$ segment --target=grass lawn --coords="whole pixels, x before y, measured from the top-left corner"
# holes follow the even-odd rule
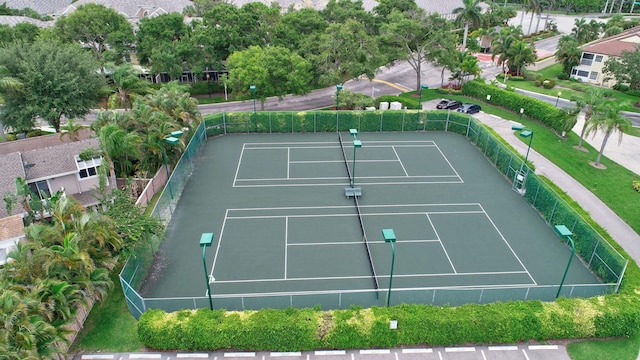
[[[596,87],[596,86],[569,80],[561,80],[557,79],[557,75],[563,70],[561,64],[555,64],[536,72],[544,78],[552,79],[556,81],[556,86],[551,89],[547,89],[535,86],[535,82],[531,81],[521,80],[515,81],[507,79],[506,84],[512,87],[556,97],[561,92],[560,98],[569,100],[575,96],[579,96],[584,93],[576,89],[587,86]],[[627,111],[640,112],[640,108],[633,107],[632,104],[637,103],[640,98],[615,90],[610,90],[610,94],[614,98],[616,102],[625,102],[630,104],[624,109]]]
[[[120,269],[119,267],[111,275],[114,286],[103,303],[94,306],[85,322],[84,327],[69,350],[71,353],[94,352],[133,352],[140,351],[144,348],[143,344],[138,341],[137,335],[137,322],[128,310],[118,276]]]
[[[594,340],[572,343],[567,346],[568,353],[572,359],[587,360],[608,360],[612,359],[621,360],[635,360],[638,355],[638,350],[640,342],[640,334],[637,334],[636,336],[624,339],[606,340]]]

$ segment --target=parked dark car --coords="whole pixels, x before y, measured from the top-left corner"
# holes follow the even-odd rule
[[[461,102],[456,100],[443,99],[437,104],[436,108],[439,109],[456,109],[460,107],[462,105]]]
[[[472,114],[477,113],[481,111],[481,106],[476,104],[466,103],[457,109],[458,112],[466,113],[467,114]]]

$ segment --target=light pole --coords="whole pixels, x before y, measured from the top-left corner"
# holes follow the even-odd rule
[[[559,296],[562,288],[575,253],[575,246],[574,242],[572,238],[572,232],[564,225],[557,225],[553,227],[555,231],[560,237],[567,239],[569,241],[571,248],[571,255],[569,259],[561,281],[556,295],[556,300]]]
[[[557,94],[557,98],[556,101],[555,106],[558,107],[559,99],[562,93],[561,92],[560,90]]]
[[[533,137],[533,131],[521,125],[513,125],[511,130],[519,131],[521,131],[520,132],[519,136],[523,138],[529,138],[529,140],[527,149],[523,166],[527,161],[530,150]]]
[[[172,132],[168,135],[164,137],[161,142],[162,149],[163,161],[165,168],[167,180],[167,184],[169,189],[170,195],[170,199],[173,200],[173,194],[170,180],[170,176],[168,168],[168,164],[166,151],[164,143],[166,142],[171,145],[175,145],[179,143],[179,137],[182,137],[183,132],[178,130]]]
[[[394,244],[396,241],[396,236],[393,229],[382,229],[382,234],[385,242],[390,243],[391,247],[392,255],[389,284],[389,288],[386,302],[386,306],[389,307],[392,288],[392,283],[394,267],[395,255],[395,251]]]
[[[206,262],[206,248],[212,245],[214,234],[212,233],[202,233],[199,245],[203,248],[202,256],[207,292],[209,300],[209,306],[210,310],[213,310],[213,305],[212,301],[211,292],[207,267]]]
[[[336,131],[339,132],[338,109],[339,107],[339,97],[340,91],[343,89],[343,85],[341,84],[337,84],[336,87]]]
[[[257,127],[256,108],[256,87],[255,85],[251,85],[250,87],[250,91],[252,95],[253,99],[254,117],[254,122],[255,130],[257,133]]]
[[[355,139],[355,135],[354,137],[353,144],[354,148],[353,163],[352,169],[353,167],[350,187],[353,189],[355,185],[355,176],[356,156],[356,149],[361,148],[362,144],[360,140]]]
[[[210,75],[207,71],[206,75],[207,83],[208,93],[208,97],[210,98],[211,96],[211,92],[210,79]]]

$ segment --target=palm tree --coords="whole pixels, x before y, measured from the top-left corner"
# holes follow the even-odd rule
[[[113,82],[112,94],[108,97],[108,107],[111,109],[122,107],[126,110],[132,107],[133,101],[136,97],[141,96],[149,92],[150,88],[150,83],[147,81],[140,78],[141,71],[134,68],[129,62],[114,68],[110,78]]]
[[[536,56],[535,49],[524,41],[520,41],[518,40],[513,43],[507,51],[507,64],[510,70],[514,68],[516,69],[516,76],[521,76],[523,72],[523,67],[524,67],[535,62],[537,57]]]
[[[600,130],[604,132],[604,136],[599,153],[595,162],[593,165],[599,169],[601,166],[600,161],[609,137],[616,131],[619,133],[618,143],[621,142],[624,132],[627,131],[631,124],[630,120],[623,116],[620,112],[629,104],[614,102],[607,102],[604,106],[601,112],[596,115],[591,121],[587,130],[587,134],[593,131]]]
[[[470,25],[477,26],[481,23],[481,9],[479,5],[482,0],[463,0],[463,6],[457,8],[452,11],[456,16],[456,21],[460,23],[464,22],[464,31],[463,38],[462,51],[465,51],[466,49],[467,38]]]
[[[517,39],[510,33],[501,31],[498,37],[494,38],[492,45],[492,61],[494,61],[497,56],[502,66],[502,72],[505,72],[505,66],[508,59],[508,51],[511,46]]]
[[[141,155],[140,144],[141,146],[141,138],[136,131],[130,131],[123,129],[116,123],[109,123],[101,128],[98,134],[101,146],[108,159],[107,160],[113,164],[114,172],[119,176],[128,176],[134,171],[134,161],[137,161]]]
[[[67,135],[72,141],[78,141],[80,132],[84,127],[83,125],[78,123],[75,119],[71,118],[66,124],[60,127],[61,131],[59,136],[61,140]]]
[[[476,57],[469,53],[465,51],[466,52],[462,52],[460,56],[461,60],[459,64],[459,68],[461,72],[464,81],[466,81],[468,76],[472,75],[475,78],[481,75],[482,70],[479,65],[479,61]]]
[[[572,36],[565,35],[559,39],[557,49],[555,55],[556,59],[562,64],[564,74],[570,75],[573,67],[578,65],[582,54],[582,50],[580,49],[578,41]]]
[[[585,115],[584,125],[583,126],[580,135],[579,144],[578,142],[577,148],[581,150],[585,150],[582,146],[583,140],[586,134],[587,128],[588,128],[592,117],[603,103],[604,91],[598,88],[591,87],[588,91],[581,96],[572,97],[572,101],[576,102],[578,108],[584,111]]]
[[[540,4],[538,0],[528,0],[527,3],[531,12],[530,24],[529,25],[527,34],[531,34],[531,28],[533,23],[533,19],[536,14],[540,15],[541,9],[541,8]],[[536,27],[536,33],[537,31],[537,25]],[[539,17],[538,19],[538,24],[539,22]]]

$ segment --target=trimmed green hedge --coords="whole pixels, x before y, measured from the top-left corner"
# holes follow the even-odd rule
[[[488,95],[491,95],[491,104],[499,106],[519,114],[521,108],[524,109],[524,115],[532,119],[540,121],[543,124],[552,129],[559,135],[568,128],[571,129],[576,122],[576,118],[568,118],[565,111],[552,105],[530,97],[501,89],[493,85],[483,83],[479,81],[469,81],[464,84],[462,88],[463,94],[484,101]]]
[[[636,333],[640,325],[640,310],[635,302],[637,297],[610,295],[588,299],[560,299],[551,303],[536,301],[497,303],[483,305],[471,304],[458,307],[438,307],[426,305],[402,305],[386,308],[380,308],[322,311],[318,309],[296,309],[231,312],[203,309],[167,313],[161,310],[150,310],[144,313],[138,322],[138,336],[145,346],[161,350],[211,350],[226,349],[264,351],[299,351],[325,348],[338,349],[392,347],[407,345],[449,346],[454,344],[475,343],[491,344],[552,339],[629,336]],[[389,320],[398,320],[398,327],[395,331],[389,328]]]

